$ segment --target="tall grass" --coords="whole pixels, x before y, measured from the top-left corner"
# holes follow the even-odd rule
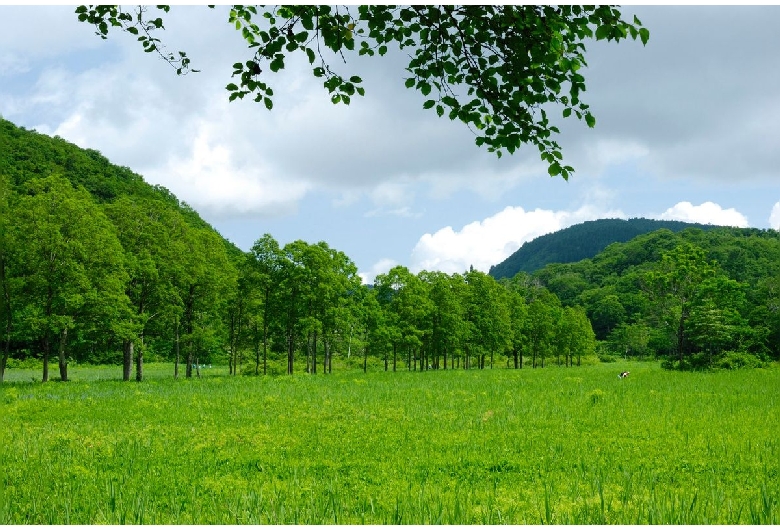
[[[84,376],[71,383],[5,383],[1,391],[0,524],[132,523],[175,524],[537,524],[778,524],[780,520],[780,367],[739,372],[669,373],[652,364],[626,364],[568,368],[380,373],[353,372],[313,376],[231,378],[215,370],[199,380],[172,380],[167,366],[141,385]],[[620,381],[616,373],[628,367],[632,377]]]

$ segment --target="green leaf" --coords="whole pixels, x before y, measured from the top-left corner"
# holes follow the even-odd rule
[[[640,38],[644,46],[645,45],[646,45],[649,39],[650,35],[650,33],[648,29],[644,28],[640,28],[639,33]]]
[[[591,114],[586,112],[585,117],[585,118],[587,125],[591,128],[595,127],[596,121],[595,117]]]
[[[238,86],[236,84],[232,83],[231,83],[226,86],[226,88],[227,90],[232,91],[236,91],[238,90]]]
[[[444,112],[444,109],[442,105],[436,105],[436,112],[439,117],[443,116]]]
[[[611,31],[611,27],[607,25],[602,25],[597,28],[596,33],[596,38],[597,40],[601,40],[605,39],[609,37]]]
[[[264,101],[265,106],[268,110],[272,110],[273,106],[273,103],[271,99],[266,97],[263,101]]]
[[[425,109],[429,109],[433,107],[436,103],[435,100],[431,100],[426,100],[423,105],[424,110]]]
[[[351,83],[357,84],[362,83],[362,79],[358,76],[353,76],[349,79]]]
[[[559,163],[555,162],[548,167],[548,172],[550,176],[555,176],[560,174],[561,172],[561,167]]]
[[[568,107],[566,108],[564,108],[563,113],[562,112],[564,118],[568,118],[571,114],[572,113],[572,109]]]
[[[407,88],[411,88],[414,86],[415,82],[414,78],[407,78],[405,82],[405,87]]]

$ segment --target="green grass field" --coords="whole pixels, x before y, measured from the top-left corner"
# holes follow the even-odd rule
[[[73,368],[73,382],[40,384],[38,371],[9,370],[8,382],[0,387],[0,488],[0,524],[86,524],[147,523],[168,524],[387,523],[404,524],[595,523],[618,524],[780,524],[780,367],[729,372],[685,373],[664,371],[653,363],[617,363],[574,368],[378,373],[347,372],[313,376],[231,377],[216,366],[194,380],[173,380],[171,365],[149,365],[145,383],[115,381],[119,368]],[[630,378],[618,380],[617,372],[629,368]]]

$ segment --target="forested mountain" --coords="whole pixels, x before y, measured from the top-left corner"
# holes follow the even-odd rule
[[[489,274],[497,279],[510,278],[521,271],[531,273],[550,263],[570,263],[592,257],[612,243],[628,241],[638,236],[663,228],[676,232],[692,226],[706,230],[714,227],[710,225],[677,221],[669,221],[634,218],[629,220],[617,219],[603,219],[581,223],[550,234],[546,234],[524,244],[504,261],[490,268]]]
[[[61,139],[29,131],[0,118],[0,286],[2,293],[3,354],[0,358],[0,380],[8,358],[38,357],[44,360],[44,380],[48,379],[48,362],[56,354],[61,378],[67,380],[67,365],[70,360],[99,362],[116,360],[118,350],[124,351],[126,378],[130,373],[129,359],[136,359],[138,379],[142,378],[143,352],[164,349],[173,350],[173,344],[184,336],[191,341],[211,340],[213,323],[219,309],[214,303],[218,290],[230,283],[235,271],[229,262],[244,254],[200,218],[199,214],[164,188],[150,185],[129,169],[112,164],[96,150],[80,148]],[[194,356],[195,347],[188,343],[184,356]]]
[[[179,201],[167,188],[146,183],[142,177],[128,168],[114,165],[99,152],[93,149],[83,149],[58,137],[52,137],[19,127],[0,117],[0,174],[8,178],[12,187],[17,190],[23,189],[25,183],[36,177],[59,175],[67,179],[76,187],[83,186],[98,203],[111,202],[123,196],[128,196],[161,201],[169,207],[178,210],[190,224],[199,228],[211,228],[188,204]]]
[[[706,366],[720,362],[725,365],[752,363],[757,359],[780,358],[780,233],[774,230],[727,228],[689,228],[677,233],[664,229],[640,236],[626,243],[614,243],[592,258],[569,264],[549,264],[528,277],[544,286],[557,296],[563,306],[584,307],[598,339],[616,354],[642,356],[668,356],[682,367]]]
[[[531,274],[523,272],[502,280],[472,269],[461,274],[421,271],[415,275],[401,265],[378,277],[371,288],[362,284],[351,258],[323,242],[294,241],[282,246],[269,234],[261,235],[250,250],[244,253],[211,229],[195,212],[162,188],[150,186],[128,169],[114,166],[99,154],[0,121],[0,383],[8,363],[42,362],[44,382],[49,379],[49,361],[57,360],[60,380],[68,380],[68,363],[115,363],[124,380],[130,379],[134,363],[137,381],[143,379],[143,359],[173,362],[176,377],[182,364],[186,378],[197,374],[201,363],[225,363],[232,375],[295,372],[330,373],[335,359],[385,370],[423,370],[566,365],[618,355],[667,359],[668,366],[693,367],[755,365],[780,356],[780,238],[775,230],[713,228],[663,229],[610,245],[592,258],[568,264],[549,264]]]

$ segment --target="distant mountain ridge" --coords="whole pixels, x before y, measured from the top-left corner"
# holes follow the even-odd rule
[[[515,252],[502,262],[490,268],[489,274],[496,279],[510,278],[521,272],[532,273],[550,263],[570,263],[593,257],[612,243],[628,241],[638,236],[664,228],[676,233],[687,228],[714,229],[718,226],[667,220],[655,220],[643,218],[621,219],[614,218],[583,222],[553,233],[541,236],[525,243]]]

